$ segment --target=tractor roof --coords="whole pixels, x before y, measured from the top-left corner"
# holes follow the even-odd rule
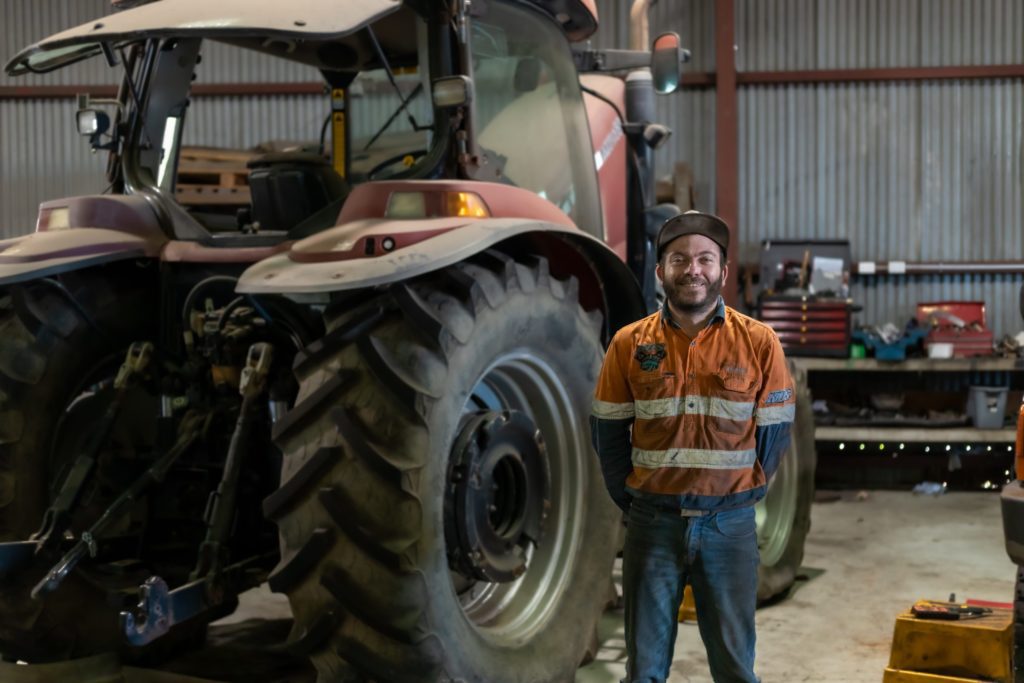
[[[158,0],[125,9],[50,36],[20,51],[5,67],[8,75],[51,71],[102,53],[101,43],[115,46],[148,38],[189,37],[216,39],[268,52],[325,69],[346,68],[330,63],[330,57],[338,58],[341,53],[324,48],[333,43],[346,43],[343,39],[366,25],[398,11],[403,6],[403,0],[289,0],[285,2],[261,2],[249,0]],[[581,40],[593,33],[597,26],[596,0],[529,0],[537,7],[554,18],[571,40]],[[358,65],[360,58],[346,53],[347,68]],[[395,22],[397,33],[405,22]],[[396,34],[396,46],[402,42],[401,36]]]

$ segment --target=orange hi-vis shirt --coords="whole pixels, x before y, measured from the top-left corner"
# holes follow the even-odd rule
[[[763,497],[768,483],[789,443],[790,429],[795,413],[795,391],[780,343],[772,328],[725,306],[721,299],[709,324],[692,339],[672,322],[664,309],[619,330],[609,345],[596,388],[592,412],[592,432],[609,492],[620,506],[626,507],[630,496],[652,498],[673,507],[709,511],[748,506]]]

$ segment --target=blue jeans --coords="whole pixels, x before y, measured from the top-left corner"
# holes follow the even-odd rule
[[[625,633],[627,649],[627,676],[622,683],[664,683],[669,675],[677,632],[677,615],[686,583],[690,583],[693,589],[699,630],[706,649],[712,676],[716,683],[758,683],[753,670],[755,650],[755,614],[759,557],[753,506],[720,512],[700,517],[683,517],[677,511],[659,507],[648,501],[636,498],[628,512],[628,525],[623,554],[623,587],[625,607]]]

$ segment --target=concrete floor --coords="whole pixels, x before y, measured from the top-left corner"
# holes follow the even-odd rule
[[[1003,549],[998,494],[989,493],[950,493],[937,497],[918,497],[910,493],[886,491],[836,496],[834,501],[815,503],[801,578],[788,598],[758,611],[758,673],[766,683],[877,683],[886,667],[895,616],[919,598],[945,599],[954,592],[959,600],[974,598],[1006,603],[1012,599],[1014,570]],[[180,673],[214,680],[307,683],[316,679],[308,664],[276,655],[271,646],[287,635],[289,612],[286,600],[261,588],[244,595],[239,612],[211,627],[209,647],[181,658],[166,667]],[[625,671],[620,611],[605,614],[601,630],[603,647],[595,661],[579,670],[574,683],[616,683]],[[670,683],[707,683],[711,681],[696,625],[681,624]]]
[[[757,673],[767,683],[807,681],[817,683],[878,683],[887,664],[895,616],[920,598],[945,600],[954,592],[959,600],[971,598],[1002,602],[1012,601],[1015,569],[1003,549],[999,496],[991,493],[950,493],[937,497],[916,496],[909,493],[886,491],[863,494],[845,493],[835,502],[814,504],[801,579],[788,598],[758,611]],[[604,618],[604,647],[597,660],[579,671],[575,683],[616,683],[624,672],[621,614],[611,613]],[[712,682],[696,625],[685,623],[680,626],[670,681],[674,683],[708,683]]]

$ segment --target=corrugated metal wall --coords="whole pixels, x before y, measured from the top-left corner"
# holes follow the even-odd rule
[[[105,153],[93,155],[75,128],[74,120],[76,105],[73,100],[24,100],[20,101],[0,101],[0,239],[34,231],[38,203],[47,199],[101,192],[104,188]]]
[[[747,258],[755,258],[758,242],[770,238],[849,238],[855,260],[985,260],[1024,259],[1024,174],[1022,168],[1024,117],[1024,84],[1018,80],[930,81],[741,87],[739,92],[740,140],[740,228]],[[737,68],[742,71],[1018,64],[1024,61],[1024,4],[1016,0],[737,0]],[[1020,276],[858,277],[851,293],[864,310],[858,318],[868,324],[910,319],[916,302],[955,299],[987,301],[990,328],[1001,334],[1023,329],[1017,304]]]
[[[744,243],[742,258],[752,259],[764,238],[849,238],[855,259],[954,260],[1024,258],[1022,142],[1024,99],[1021,80],[764,86],[740,87],[740,230]],[[739,71],[1005,64],[1024,62],[1024,4],[1017,0],[736,0],[736,58]],[[19,234],[31,228],[38,202],[46,198],[102,190],[102,158],[90,154],[73,129],[72,101],[0,101],[0,235]],[[852,287],[867,323],[908,318],[917,300],[984,298],[989,304],[990,325],[1000,333],[1021,329],[1015,298],[1020,277],[861,278]],[[196,143],[247,146],[266,139],[287,139],[325,113],[319,96],[282,98],[208,98],[196,109],[189,140]],[[675,130],[673,137],[659,153],[658,171],[668,174],[678,160],[693,168],[699,208],[715,208],[715,90],[686,89],[658,99],[658,116]],[[107,0],[7,0],[0,49],[5,58],[40,37],[108,12]],[[652,10],[651,31],[677,30],[693,55],[688,71],[714,71],[714,0],[660,0]],[[268,82],[293,80],[302,68],[223,46],[209,46],[203,68],[203,82]],[[0,85],[113,84],[117,76],[98,59],[48,75],[12,80],[0,76]],[[597,0],[603,26],[592,41],[601,48],[627,46],[629,0]]]
[[[1010,64],[1024,60],[1024,42],[1020,39],[1024,26],[1024,4],[1017,0],[736,0],[736,58],[738,71],[757,71]]]

